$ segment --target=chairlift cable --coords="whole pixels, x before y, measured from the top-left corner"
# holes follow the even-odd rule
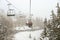
[[[7,0],[4,0],[7,2],[11,4],[12,4],[15,9],[19,10],[21,10],[17,8],[17,7]]]

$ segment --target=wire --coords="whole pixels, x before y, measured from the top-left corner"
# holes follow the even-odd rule
[[[12,5],[14,6],[13,7],[18,10],[21,10],[16,7],[10,2],[8,0],[4,0],[7,2],[11,4]]]

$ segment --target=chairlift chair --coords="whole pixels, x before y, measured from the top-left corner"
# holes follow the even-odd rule
[[[15,16],[15,14],[7,14],[7,16]]]
[[[13,12],[14,9],[9,9],[8,13],[7,11],[7,16],[15,16],[15,14]]]
[[[29,22],[25,24],[27,25],[31,28],[33,23],[31,21],[27,21]]]

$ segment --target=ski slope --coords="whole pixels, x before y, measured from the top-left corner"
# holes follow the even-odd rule
[[[43,32],[43,29],[40,30],[35,30],[35,31],[24,31],[24,32],[19,32],[19,33],[17,33],[14,35],[14,40],[40,40],[41,33]],[[20,28],[19,30],[27,30],[27,29],[32,29],[27,27],[24,28],[24,27]],[[25,28],[27,28],[25,29]]]

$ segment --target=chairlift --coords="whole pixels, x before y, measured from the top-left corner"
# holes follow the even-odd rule
[[[27,25],[31,28],[33,23],[31,21],[27,21],[29,22],[25,24]]]
[[[7,16],[15,16],[15,14],[13,12],[14,9],[9,9],[8,13],[7,11]]]
[[[14,16],[16,15],[12,12],[15,10],[9,7],[13,4],[9,3],[7,4],[8,6],[7,16]]]
[[[6,4],[9,5],[13,5],[10,3]]]
[[[15,14],[7,14],[7,16],[15,16]]]

